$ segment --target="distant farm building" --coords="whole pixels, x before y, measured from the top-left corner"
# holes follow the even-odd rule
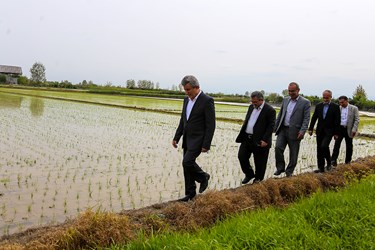
[[[17,78],[22,75],[22,68],[17,66],[0,65],[0,75],[4,75],[5,77],[5,83],[10,84],[17,84]]]

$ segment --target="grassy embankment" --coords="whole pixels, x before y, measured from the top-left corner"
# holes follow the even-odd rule
[[[168,233],[156,235],[149,238],[141,237],[127,245],[114,245],[113,248],[134,249],[373,249],[375,245],[375,174],[358,183],[354,183],[348,187],[337,192],[331,191],[326,193],[318,192],[308,199],[302,199],[285,209],[271,207],[263,210],[244,212],[227,219],[210,228],[201,229],[194,233]]]
[[[4,237],[0,242],[0,248],[8,247],[13,249],[32,248],[80,249],[110,247],[137,249],[141,248],[158,249],[162,248],[207,249],[231,248],[236,249],[248,248],[311,249],[371,249],[375,244],[375,202],[375,157],[371,156],[348,165],[340,165],[332,171],[322,174],[307,173],[290,178],[272,179],[253,185],[246,185],[233,189],[208,192],[187,203],[169,202],[137,210],[128,210],[120,214],[86,211],[75,219],[59,226],[31,229],[19,234]]]

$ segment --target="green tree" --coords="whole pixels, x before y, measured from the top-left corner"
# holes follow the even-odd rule
[[[278,95],[280,94],[274,93],[269,93],[268,97],[267,97],[269,102],[276,103],[278,102],[280,96]]]
[[[136,87],[136,85],[135,80],[131,79],[130,79],[126,81],[126,88],[132,89]]]
[[[25,76],[19,76],[17,80],[18,84],[21,85],[27,85],[29,81],[27,77]]]
[[[46,78],[45,71],[46,71],[45,67],[42,63],[38,62],[35,62],[31,68],[30,71],[31,75],[31,79],[30,80],[37,83],[42,83],[46,82]]]
[[[362,84],[358,85],[353,93],[353,100],[362,101],[360,100],[365,101],[367,100],[367,95],[362,85],[360,85]]]
[[[137,84],[138,86],[138,88],[143,89],[154,89],[154,83],[152,81],[146,80],[138,80]]]
[[[368,104],[367,95],[362,85],[360,85],[362,84],[358,85],[353,93],[353,98],[352,103],[357,106],[360,110],[366,109],[370,106],[369,102]]]
[[[284,89],[282,92],[282,96],[286,97],[287,95],[288,97],[289,93],[288,89]]]
[[[0,83],[5,83],[6,81],[6,76],[2,74],[0,74]]]

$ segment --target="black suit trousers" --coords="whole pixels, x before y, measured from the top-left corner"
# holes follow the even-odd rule
[[[183,169],[185,184],[185,195],[187,196],[194,197],[196,194],[196,186],[195,182],[196,180],[199,184],[200,183],[206,178],[206,174],[200,167],[196,162],[196,158],[201,154],[201,150],[192,150],[184,149],[184,153],[182,165],[183,165]]]
[[[259,146],[251,139],[246,138],[241,144],[238,154],[238,158],[240,162],[241,168],[244,174],[249,178],[255,178],[259,180],[263,180],[264,178],[269,152],[269,147],[263,148]],[[255,168],[255,174],[253,169],[250,164],[249,159],[253,153],[254,158]]]
[[[343,139],[345,138],[346,150],[345,163],[350,163],[352,159],[353,149],[353,138],[350,138],[347,131],[347,128],[345,127],[340,126],[340,134],[338,138],[337,138],[335,142],[333,151],[332,156],[332,161],[337,162],[337,160],[339,153],[340,147]]]
[[[327,165],[331,165],[331,157],[330,150],[329,146],[333,136],[331,135],[333,134],[325,133],[323,130],[321,133],[317,134],[316,138],[317,144],[317,158],[318,168],[322,171],[324,171],[325,163],[326,161]]]

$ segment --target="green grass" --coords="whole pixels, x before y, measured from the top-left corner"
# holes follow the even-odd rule
[[[358,183],[353,184],[347,188],[337,192],[317,193],[310,198],[301,200],[285,209],[271,207],[264,210],[245,212],[217,224],[213,228],[199,230],[194,233],[171,233],[159,234],[149,238],[140,236],[139,240],[125,246],[116,246],[112,248],[133,249],[375,249],[375,176],[373,175]]]

